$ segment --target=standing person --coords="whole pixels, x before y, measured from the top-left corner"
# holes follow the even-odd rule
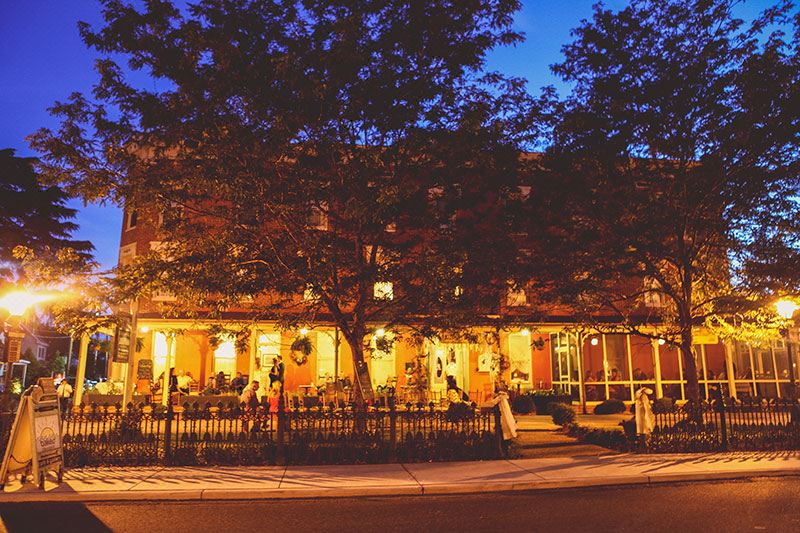
[[[249,419],[254,419],[259,405],[259,400],[257,394],[259,387],[259,381],[253,381],[250,387],[246,388],[240,397],[240,402],[243,406],[244,415],[242,425],[245,432],[249,430]],[[254,432],[257,428],[257,424],[254,424],[253,428]]]
[[[274,383],[279,382],[279,378],[278,361],[277,357],[274,357],[272,361],[273,363],[270,369],[269,374],[269,384],[271,390],[273,387]]]
[[[451,349],[449,353],[449,360],[446,366],[445,371],[447,383],[447,389],[457,389],[457,380],[456,378],[458,371],[455,352]]]
[[[278,354],[277,359],[277,370],[278,380],[280,383],[280,392],[283,393],[284,389],[285,370],[285,366],[282,360],[282,356]]]
[[[73,387],[69,383],[65,377],[60,382],[56,391],[59,402],[60,410],[62,418],[66,418],[69,409],[70,399],[73,393]]]

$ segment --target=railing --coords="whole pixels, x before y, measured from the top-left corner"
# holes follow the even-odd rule
[[[800,449],[800,403],[793,400],[747,400],[728,403],[724,400],[715,400],[711,402],[690,403],[655,413],[655,428],[652,434],[638,442],[640,450],[651,452],[697,452],[731,450],[742,451],[746,450],[759,451]]]
[[[266,405],[250,411],[242,406],[185,404],[179,409],[157,405],[130,406],[124,412],[117,406],[83,406],[68,415],[63,424],[65,463],[70,466],[129,465],[167,464],[177,465],[343,464],[412,461],[486,459],[498,457],[502,452],[497,411],[479,411],[474,404],[455,410],[442,411],[420,404],[369,410],[349,408],[318,407],[309,409],[299,407],[271,413]]]

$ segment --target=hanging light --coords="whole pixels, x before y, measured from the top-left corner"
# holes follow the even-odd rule
[[[151,329],[147,326],[141,326],[139,329],[140,333],[148,333],[150,330]]]
[[[531,334],[530,329],[526,328],[524,328],[520,330],[520,334],[527,337],[528,336]]]
[[[595,336],[593,336],[590,341],[590,344],[593,346],[597,346],[599,343],[599,339]]]
[[[658,339],[658,344],[660,345],[664,345],[666,343],[665,339],[661,338]]]
[[[308,335],[309,331],[307,328],[301,328],[299,331],[300,335],[304,337]]]
[[[386,333],[384,328],[379,328],[375,330],[375,335],[377,338],[381,338],[385,336]]]

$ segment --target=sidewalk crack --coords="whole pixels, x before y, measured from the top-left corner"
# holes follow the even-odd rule
[[[145,481],[152,478],[153,477],[165,470],[165,467],[158,467],[156,470],[149,475],[141,479],[126,490],[130,491],[134,490],[134,489]]]
[[[281,477],[278,484],[278,488],[281,488],[283,482],[285,478],[287,470],[288,470],[288,465],[284,465],[284,469],[281,475]]]
[[[424,487],[420,482],[406,466],[405,464],[401,463],[399,464],[418,485],[419,485],[421,494],[424,495],[425,491]]]

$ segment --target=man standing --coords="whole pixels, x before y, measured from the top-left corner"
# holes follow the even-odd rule
[[[277,366],[278,373],[278,377],[277,381],[279,381],[280,385],[280,392],[283,393],[284,389],[285,364],[283,363],[281,354],[277,356],[278,361]]]
[[[69,383],[65,377],[59,384],[56,391],[59,402],[60,410],[62,418],[66,418],[69,407],[70,398],[73,393],[73,387]]]

